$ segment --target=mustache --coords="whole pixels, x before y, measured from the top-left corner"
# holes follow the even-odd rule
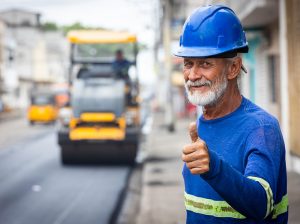
[[[212,84],[212,82],[208,80],[203,81],[199,80],[193,81],[189,80],[186,82],[186,86],[189,87],[195,87],[200,86],[198,87],[203,86],[209,86],[209,88]]]

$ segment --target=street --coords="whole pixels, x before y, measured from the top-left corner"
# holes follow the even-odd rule
[[[0,224],[165,224],[234,222],[241,223],[264,222],[269,223],[300,224],[300,208],[300,105],[297,97],[300,93],[300,45],[298,41],[300,34],[300,0],[231,1],[227,0],[152,0],[72,1],[0,0]],[[196,128],[190,128],[190,124],[196,121]]]
[[[4,122],[0,124],[1,135],[0,144],[0,179],[1,183],[0,192],[0,223],[10,224],[15,223],[29,224],[42,223],[60,224],[75,223],[91,224],[95,223],[102,224],[109,223],[112,215],[117,205],[120,194],[126,183],[130,168],[125,166],[65,166],[61,165],[59,153],[59,148],[57,144],[55,126],[47,125],[37,125],[32,127],[28,125],[25,119],[19,119],[9,122]]]

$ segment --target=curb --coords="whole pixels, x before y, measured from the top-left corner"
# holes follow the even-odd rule
[[[110,224],[135,224],[136,222],[138,212],[139,214],[140,206],[140,201],[142,189],[142,182],[143,164],[137,164],[132,170],[129,175],[130,176],[128,182],[128,183],[124,190],[120,200],[121,207],[119,213],[116,218],[111,220]]]

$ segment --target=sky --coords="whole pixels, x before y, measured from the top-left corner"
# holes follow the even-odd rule
[[[24,9],[42,14],[41,18],[42,22],[54,22],[60,25],[66,25],[78,22],[88,26],[100,27],[118,30],[125,30],[137,33],[142,42],[149,43],[153,38],[153,19],[157,14],[155,11],[155,4],[156,0],[0,0],[0,11],[12,8]]]
[[[41,13],[41,22],[54,22],[60,25],[67,25],[79,22],[87,26],[101,27],[116,30],[126,30],[137,34],[139,42],[146,44],[150,49],[154,44],[154,39],[155,33],[154,29],[155,25],[154,21],[158,18],[157,5],[155,8],[155,4],[159,0],[0,0],[0,11],[6,10],[11,8],[24,9],[33,12]],[[140,52],[138,62],[143,69],[142,74],[140,71],[140,81],[146,83],[152,83],[154,80],[154,72],[153,51],[149,50],[146,52]]]

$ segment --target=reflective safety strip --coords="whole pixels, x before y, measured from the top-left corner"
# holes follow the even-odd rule
[[[287,212],[288,208],[288,196],[286,195],[284,196],[283,196],[281,201],[277,204],[274,207],[272,218],[272,219],[276,219],[278,215],[282,214],[286,212]]]
[[[268,182],[261,178],[252,176],[248,176],[248,178],[253,180],[259,182],[265,190],[266,191],[267,199],[267,211],[265,217],[266,218],[273,210],[274,206],[273,195],[272,190]]]
[[[187,210],[197,213],[218,217],[234,218],[239,219],[245,219],[246,217],[241,214],[234,209],[225,201],[217,201],[200,197],[198,197],[188,194],[185,191],[185,205]]]

